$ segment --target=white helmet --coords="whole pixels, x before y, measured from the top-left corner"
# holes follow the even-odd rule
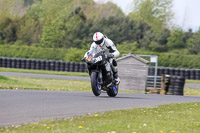
[[[93,37],[93,41],[98,45],[101,47],[103,46],[104,42],[104,36],[101,32],[98,32],[94,33]]]

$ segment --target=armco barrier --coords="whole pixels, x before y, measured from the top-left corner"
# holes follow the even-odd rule
[[[78,63],[62,61],[46,60],[40,60],[30,59],[12,58],[0,57],[0,67],[14,68],[25,69],[42,70],[60,71],[77,72],[87,72],[87,68],[85,63]]]

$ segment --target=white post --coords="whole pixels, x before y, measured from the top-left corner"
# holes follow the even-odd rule
[[[155,64],[155,69],[154,82],[154,89],[156,89],[156,85],[157,77],[157,68],[158,62],[157,64],[158,60],[158,56],[151,56],[150,62],[156,63]]]

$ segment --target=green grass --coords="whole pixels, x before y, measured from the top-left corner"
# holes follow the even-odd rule
[[[0,75],[0,88],[3,89],[24,89],[43,90],[54,90],[59,91],[57,90],[68,91],[91,91],[91,88],[90,81],[81,81],[71,80],[53,79],[34,78],[16,77],[9,77]],[[184,95],[187,96],[200,96],[200,89],[188,88],[184,88]],[[134,93],[144,93],[144,92],[120,90],[120,88],[119,87],[119,92]]]
[[[22,69],[8,68],[4,68],[0,67],[0,72],[15,72],[24,73],[28,73],[43,74],[48,74],[57,75],[61,75],[76,76],[82,76],[87,77],[89,76],[88,73],[76,72],[65,72],[53,71],[39,70],[34,70]]]
[[[184,95],[187,96],[200,96],[200,89],[198,89],[187,87],[188,88],[184,88]]]
[[[0,75],[0,89],[24,89],[41,90],[45,90],[54,91],[52,90],[59,91],[87,91],[91,92],[91,85],[90,81],[83,81],[71,80],[55,79],[51,79],[35,78],[17,77],[9,77]],[[119,92],[134,93],[143,93],[145,92],[123,90],[119,90]]]
[[[25,125],[15,126],[7,128],[0,128],[0,132],[5,133],[15,132],[16,133],[26,132],[33,133],[46,133],[50,132],[55,133],[110,133],[200,133],[200,114],[199,116],[200,109],[200,103],[183,103],[185,104],[180,104],[162,105],[157,107],[151,108],[138,108],[129,110],[125,110],[111,111],[103,113],[97,114],[91,114],[83,116],[76,117],[68,119],[56,120],[48,120]]]
[[[186,83],[196,83],[200,84],[200,80],[186,80]]]
[[[89,81],[83,81],[67,80],[55,79],[51,79],[33,78],[16,77],[12,77],[0,76],[0,88],[3,89],[27,89],[44,90],[54,90],[71,91],[89,91],[91,90],[90,83]]]

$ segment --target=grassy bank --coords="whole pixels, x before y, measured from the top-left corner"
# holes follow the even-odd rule
[[[52,71],[40,70],[36,70],[22,69],[8,68],[6,68],[0,67],[0,72],[13,72],[26,73],[30,73],[41,74],[45,74],[60,75],[75,76],[82,76],[87,77],[89,76],[88,73],[76,72],[66,72]]]
[[[184,95],[187,96],[200,96],[200,89],[198,89],[187,87],[188,88],[184,88]]]
[[[9,77],[0,75],[0,88],[3,89],[24,89],[43,90],[53,90],[60,91],[58,90],[67,91],[91,91],[91,88],[90,81],[82,81],[70,80],[56,79],[52,79],[34,78],[16,77]],[[185,88],[184,91],[184,95],[187,96],[200,96],[200,91],[199,89],[189,88]],[[119,89],[119,92],[136,93],[143,93],[145,92],[129,91],[123,91]]]
[[[26,89],[43,90],[55,90],[72,91],[90,91],[90,82],[88,81],[81,81],[67,80],[55,79],[51,79],[33,78],[16,77],[12,77],[0,76],[0,88],[5,89]]]
[[[57,91],[87,91],[91,92],[91,85],[90,81],[84,81],[70,80],[56,79],[52,79],[34,78],[16,77],[9,77],[0,75],[0,89],[26,89],[31,90],[29,89],[36,90],[40,90]],[[137,91],[131,91],[119,90],[119,92],[136,93],[143,93],[145,92]]]
[[[195,83],[200,84],[200,80],[186,80],[186,83]]]
[[[199,133],[200,129],[200,119],[199,115],[200,109],[200,103],[187,103],[183,104],[162,105],[157,107],[151,108],[139,108],[128,110],[111,111],[103,113],[97,114],[93,114],[62,120],[49,120],[25,125],[15,126],[7,128],[0,128],[0,132],[4,133],[13,132],[19,133],[24,132],[30,132],[34,133],[38,132],[43,133],[51,132],[60,133],[79,133],[77,132],[84,133]]]

